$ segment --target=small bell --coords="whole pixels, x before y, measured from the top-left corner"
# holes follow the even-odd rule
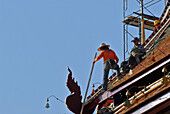
[[[126,93],[127,99],[131,94],[128,89]]]
[[[50,106],[48,102],[45,107],[45,108],[49,109],[47,108],[50,108]]]

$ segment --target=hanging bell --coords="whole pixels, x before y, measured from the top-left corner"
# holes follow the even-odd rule
[[[45,107],[45,108],[49,109],[47,108],[50,108],[50,106],[48,102]]]
[[[127,90],[126,95],[128,99],[131,94],[129,90]]]

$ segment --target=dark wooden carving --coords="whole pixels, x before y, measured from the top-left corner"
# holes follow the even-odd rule
[[[82,99],[80,88],[80,85],[79,87],[76,81],[75,83],[73,76],[72,78],[72,73],[70,69],[68,68],[69,73],[68,76],[67,80],[66,85],[70,91],[71,93],[66,99],[66,104],[69,110],[76,114],[80,114],[82,103],[81,101]]]
[[[82,105],[82,101],[81,103],[82,98],[80,88],[81,87],[77,85],[79,84],[73,80],[75,79],[72,77],[72,73],[70,69],[68,68],[69,73],[68,76],[67,80],[66,85],[71,93],[68,97],[67,95],[66,102],[66,104],[69,110],[76,114],[80,114]],[[83,114],[93,114],[93,113],[95,109],[95,107],[91,109],[87,109],[87,106],[85,106],[83,110]]]

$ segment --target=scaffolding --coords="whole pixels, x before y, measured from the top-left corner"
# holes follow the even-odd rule
[[[155,16],[152,12],[147,9],[149,7],[161,1],[162,0],[151,0],[145,3],[143,3],[143,0],[136,0],[136,2],[138,2],[140,6],[140,9],[130,14],[126,15],[126,13],[128,9],[128,0],[123,0],[123,58],[125,62],[126,58],[126,54],[128,53],[128,43],[129,35],[134,38],[134,37],[130,32],[128,29],[129,24],[130,25],[136,27],[140,28],[139,29],[139,36],[138,36],[141,43],[142,45],[145,41],[145,29],[148,30],[153,31],[155,27],[154,25],[154,21],[157,20],[159,20],[159,18]],[[151,15],[146,14],[145,15],[143,11],[144,9]],[[167,5],[165,4],[169,1],[168,0],[164,0],[164,4]],[[136,16],[133,16],[134,15]]]

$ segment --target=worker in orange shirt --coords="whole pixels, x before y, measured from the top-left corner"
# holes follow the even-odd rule
[[[107,90],[108,78],[109,71],[110,69],[114,69],[117,70],[117,75],[119,79],[120,74],[119,67],[117,64],[119,60],[114,51],[110,49],[109,50],[110,45],[106,45],[105,43],[102,43],[98,49],[98,51],[102,51],[101,52],[98,56],[98,57],[95,58],[93,62],[94,63],[99,60],[103,57],[104,62],[104,66],[103,79],[103,90],[105,91]]]

